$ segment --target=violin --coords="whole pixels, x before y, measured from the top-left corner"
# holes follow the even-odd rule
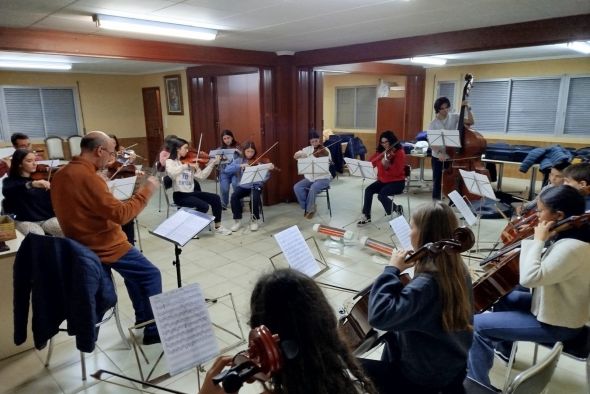
[[[135,165],[131,164],[125,164],[129,162],[127,160],[124,164],[118,160],[116,160],[110,164],[106,167],[107,173],[106,175],[109,180],[126,178],[131,177],[136,175],[136,169]]]
[[[314,150],[312,153],[313,157],[322,157],[329,156],[329,152],[325,146],[321,144],[314,148]]]
[[[354,354],[361,354],[369,350],[378,343],[379,335],[370,325],[368,321],[368,297],[373,284],[371,284],[355,295],[353,299],[360,298],[351,309],[348,315],[339,320],[339,329],[345,340],[354,350]],[[455,254],[462,253],[470,249],[475,243],[475,237],[473,233],[469,228],[463,227],[459,227],[454,231],[451,239],[445,239],[425,244],[416,251],[405,258],[406,263],[421,259],[427,256],[436,256],[443,252],[449,254]],[[388,256],[392,255],[395,247],[378,241],[366,238],[364,245],[378,252]],[[404,274],[399,278],[405,286],[409,282],[409,276]]]
[[[210,159],[209,154],[203,151],[198,151],[192,148],[190,148],[186,156],[180,159],[181,163],[186,164],[198,164],[201,169],[202,169],[206,166]]]
[[[37,164],[35,172],[31,173],[30,177],[33,181],[38,180],[45,180],[50,181],[52,175],[64,165],[60,165],[56,167],[52,167],[46,164]]]
[[[279,347],[280,337],[276,334],[272,334],[266,326],[262,325],[251,330],[249,334],[248,349],[235,355],[233,360],[234,366],[228,370],[221,373],[213,378],[213,382],[217,384],[222,383],[225,393],[237,393],[244,383],[253,379],[258,379],[263,381],[267,381],[274,374],[280,371],[283,366],[283,360],[281,351]]]
[[[521,216],[517,217],[508,223],[502,232],[500,237],[505,246],[512,244],[528,237],[534,234],[534,227],[536,227],[538,223],[538,216],[535,210],[531,209]]]
[[[254,159],[254,158],[247,161],[248,166],[252,166],[260,164],[272,164],[270,158],[266,157],[260,157],[256,159]],[[276,171],[280,173],[281,169],[273,165],[275,167],[269,170]]]
[[[489,264],[489,270],[474,283],[473,288],[474,309],[476,313],[480,313],[488,309],[502,297],[511,291],[519,283],[520,277],[519,273],[520,241],[502,249],[492,256],[480,262],[481,267]],[[550,231],[557,233],[582,226],[590,223],[590,212],[579,216],[572,216],[558,222],[551,226]],[[530,238],[534,235],[534,231],[528,238]]]

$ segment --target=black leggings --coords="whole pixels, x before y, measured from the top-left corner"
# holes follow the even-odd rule
[[[212,212],[215,219],[215,223],[221,222],[221,218],[222,206],[220,197],[216,194],[200,191],[188,192],[190,193],[180,192],[174,192],[172,197],[175,204],[182,207],[194,208],[199,211],[205,213],[209,210],[209,206],[211,206]]]
[[[400,194],[403,192],[405,185],[405,180],[384,183],[379,181],[374,182],[365,189],[364,196],[364,200],[362,212],[367,218],[371,218],[371,211],[373,194],[378,194],[378,199],[382,204],[387,215],[391,215],[391,205],[393,198],[390,199],[389,196]]]

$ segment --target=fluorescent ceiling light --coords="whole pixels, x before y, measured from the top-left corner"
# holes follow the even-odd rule
[[[71,64],[60,62],[38,62],[26,61],[4,60],[0,59],[0,68],[21,69],[31,69],[58,70],[71,70],[72,66]]]
[[[413,57],[409,60],[413,63],[419,64],[438,65],[445,65],[447,61],[446,59],[435,57],[425,56],[427,57]]]
[[[133,32],[147,34],[174,37],[189,38],[201,40],[214,40],[217,34],[216,30],[192,26],[167,23],[155,21],[128,18],[97,14],[92,17],[98,27],[105,29],[129,32]]]
[[[590,44],[587,43],[589,42],[581,41],[574,41],[576,42],[571,42],[567,43],[567,48],[572,49],[572,50],[586,54],[590,54]]]
[[[322,72],[327,73],[343,74],[347,74],[351,72],[348,71],[338,70],[325,69],[321,69],[322,68],[318,69],[314,69],[314,71]]]

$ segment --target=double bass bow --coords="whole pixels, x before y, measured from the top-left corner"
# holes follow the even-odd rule
[[[487,145],[485,138],[479,133],[468,126],[464,124],[465,109],[466,105],[462,104],[459,116],[458,127],[461,143],[461,147],[457,149],[448,147],[446,153],[450,158],[452,165],[443,171],[442,191],[446,195],[455,190],[470,200],[477,200],[481,197],[468,192],[459,170],[472,171],[489,176],[489,172],[485,167],[481,160],[481,156],[485,152]],[[473,76],[470,74],[466,74],[462,97],[463,104],[468,96],[473,83]]]

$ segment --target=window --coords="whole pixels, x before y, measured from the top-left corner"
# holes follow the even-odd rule
[[[26,134],[32,139],[43,139],[50,135],[55,136],[66,137],[79,134],[76,103],[73,88],[40,88],[5,86],[0,88],[0,122],[2,126],[2,140],[9,140],[11,134],[18,132]]]
[[[376,127],[376,105],[377,101],[376,96],[376,86],[368,87],[336,88],[336,127],[340,128],[357,129],[371,129]]]
[[[474,113],[476,123],[475,127],[478,131],[490,133],[519,134],[533,134],[579,136],[587,134],[590,121],[590,76],[560,76],[556,77],[523,78],[477,81],[471,90],[469,101]]]
[[[438,90],[436,98],[441,97],[447,97],[451,104],[451,112],[458,112],[454,110],[457,104],[455,101],[455,81],[442,81],[438,83]]]

